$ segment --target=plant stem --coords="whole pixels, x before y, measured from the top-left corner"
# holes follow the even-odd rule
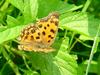
[[[92,1],[93,0],[87,0],[82,10],[82,12],[86,12],[86,10],[87,10],[89,6]]]
[[[98,39],[99,39],[100,28],[100,24],[96,35],[94,39],[94,41],[90,55],[87,67],[85,75],[88,75],[89,70],[90,66],[93,56],[94,52],[95,53],[97,49],[97,47],[99,43]]]
[[[3,54],[4,58],[8,61],[7,62],[13,70],[14,71],[16,75],[21,75],[19,71],[18,66],[15,64],[14,63],[11,59],[9,55],[6,51],[7,50],[3,50]]]
[[[68,49],[70,53],[72,43],[75,35],[75,33],[73,32],[69,45]],[[73,48],[76,43],[72,46]]]

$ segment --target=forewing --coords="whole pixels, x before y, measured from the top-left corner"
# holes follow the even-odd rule
[[[46,47],[50,46],[54,41],[56,35],[58,30],[59,18],[59,14],[57,13],[52,13],[50,14],[49,15],[49,16],[42,19],[37,22],[37,24],[39,28],[39,30],[41,33],[42,42],[45,46]]]

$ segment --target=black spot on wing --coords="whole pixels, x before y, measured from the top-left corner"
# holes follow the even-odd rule
[[[43,28],[46,30],[46,27]]]
[[[40,35],[40,32],[38,32],[38,35]]]
[[[48,27],[51,25],[47,24],[47,28]]]
[[[39,35],[38,37],[37,35],[36,39],[40,39]]]
[[[50,32],[54,33],[56,32],[52,29],[51,28]]]
[[[38,28],[42,28],[42,24],[38,25],[40,27]]]
[[[31,33],[35,33],[35,30],[33,29],[32,28]]]
[[[50,35],[48,35],[48,38],[54,39],[52,38],[55,38]]]
[[[52,40],[54,37],[51,37]]]
[[[51,37],[51,35],[48,35],[48,37]]]
[[[31,35],[31,40],[34,39],[33,35],[32,37]]]
[[[50,40],[48,40],[48,42],[49,44]]]
[[[43,31],[42,34],[45,35],[46,35],[45,31]]]

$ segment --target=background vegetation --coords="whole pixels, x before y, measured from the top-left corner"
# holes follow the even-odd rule
[[[0,0],[0,75],[100,75],[100,1],[98,0]],[[20,33],[24,26],[30,23],[35,23],[37,18],[38,19],[42,18],[46,16],[50,13],[56,11],[60,12],[59,29],[58,34],[56,38],[55,42],[52,46],[56,49],[56,51],[52,53],[46,53],[48,54],[43,53],[31,52],[23,51],[19,51],[17,47],[18,46],[18,42],[16,38],[18,37]]]

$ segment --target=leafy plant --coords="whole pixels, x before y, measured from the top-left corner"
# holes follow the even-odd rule
[[[81,0],[82,4],[79,2],[76,3],[76,5],[70,3],[71,0],[68,1],[64,0],[65,1],[57,0],[9,0],[1,0],[0,3],[0,51],[0,75],[15,75],[13,74],[20,75],[86,75],[90,74],[90,75],[94,74],[98,74],[99,75],[100,57],[99,55],[100,51],[100,21],[99,19],[94,17],[94,13],[90,14],[91,13],[86,11],[90,9],[89,5],[92,4],[92,0],[82,1]],[[56,49],[56,51],[51,53],[42,53],[34,52],[22,51],[18,50],[17,45],[18,47],[18,42],[16,38],[18,37],[21,31],[27,24],[36,22],[36,20],[46,16],[50,13],[55,11],[59,12],[60,16],[59,25],[58,35],[57,36],[55,42],[52,46]]]

